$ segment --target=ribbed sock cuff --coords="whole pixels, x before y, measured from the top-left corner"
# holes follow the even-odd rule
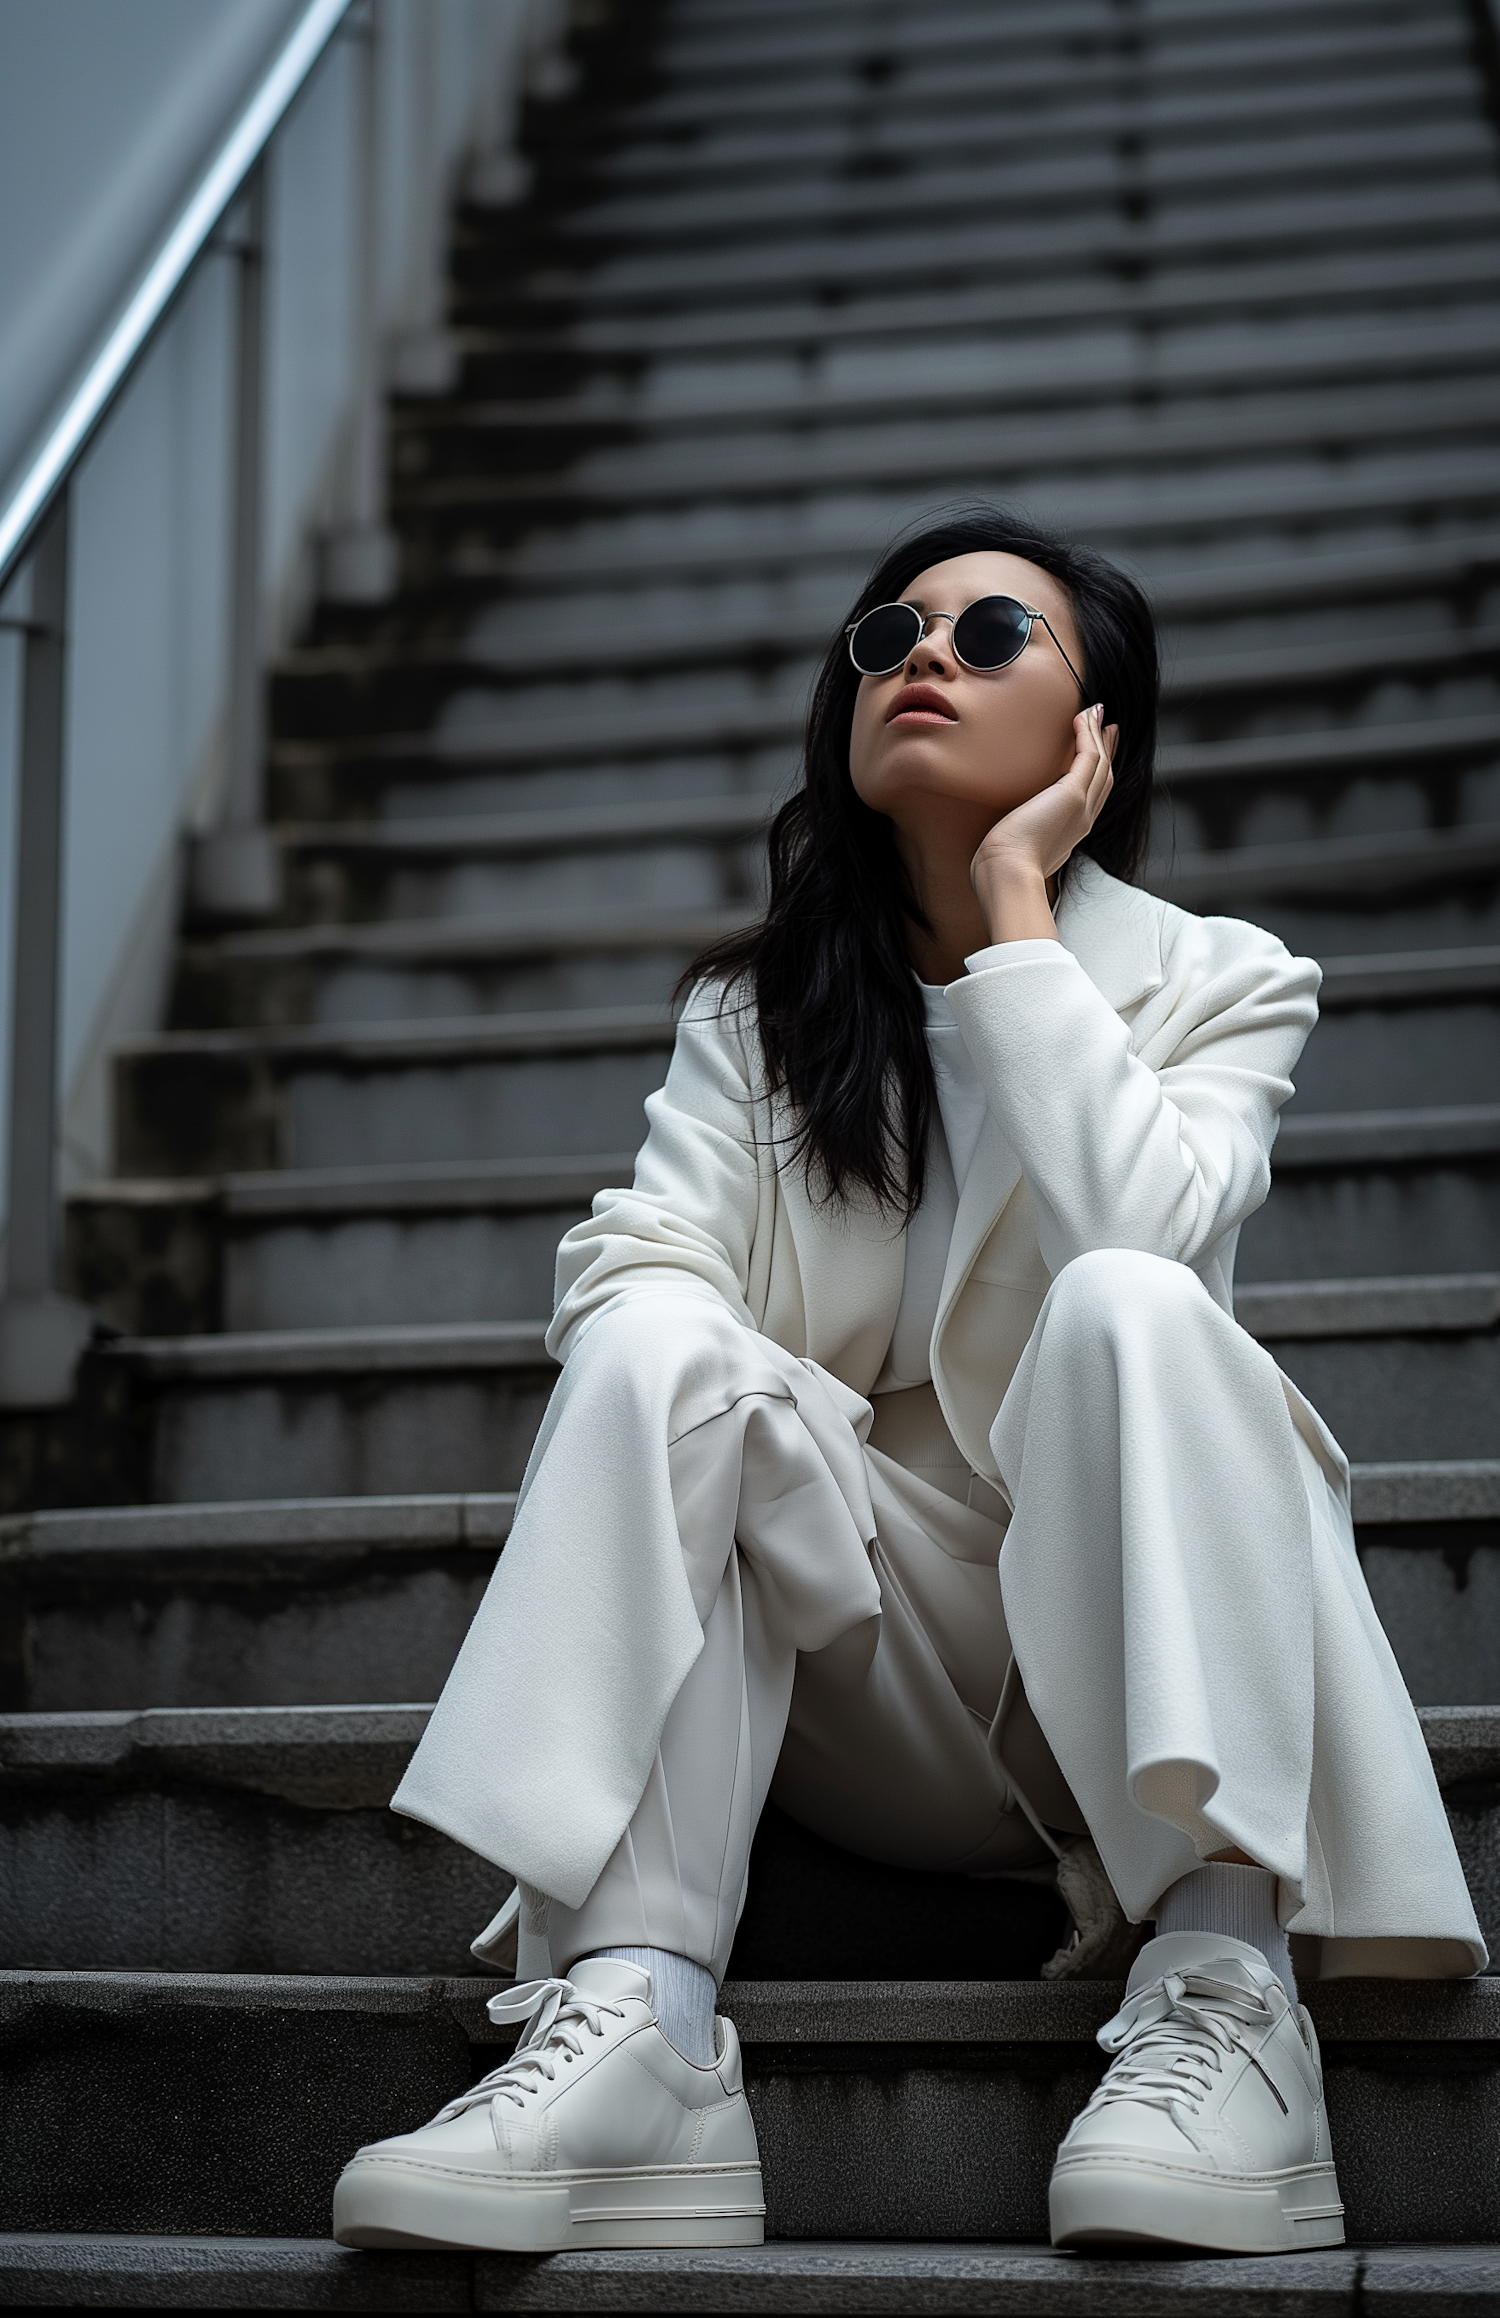
[[[1294,2008],[1298,1999],[1288,1940],[1276,1916],[1276,1877],[1262,1868],[1210,1861],[1171,1886],[1158,1903],[1155,1921],[1158,1936],[1181,1932],[1216,1933],[1239,1939],[1260,1950],[1282,1983]]]
[[[717,2058],[715,2027],[717,1984],[711,1971],[680,1954],[651,1947],[609,1947],[595,1953],[640,1966],[651,1974],[653,2003],[664,2035],[683,2057],[698,2067],[713,2067]]]

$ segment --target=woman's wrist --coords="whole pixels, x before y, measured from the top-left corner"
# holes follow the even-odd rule
[[[972,875],[974,887],[993,943],[1040,938],[1058,939],[1048,895],[1048,879],[1040,864],[1020,856],[999,852],[976,862]]]

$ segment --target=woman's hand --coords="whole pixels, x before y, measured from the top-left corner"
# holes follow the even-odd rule
[[[1112,759],[1118,742],[1118,727],[1102,725],[1102,707],[1094,706],[1074,717],[1075,755],[1062,777],[1004,816],[986,835],[971,863],[971,881],[994,942],[1031,938],[1056,938],[1047,885],[1091,830],[1113,787]]]

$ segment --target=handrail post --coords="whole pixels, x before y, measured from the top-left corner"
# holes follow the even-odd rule
[[[62,488],[37,532],[30,559],[30,612],[24,626],[20,770],[16,849],[5,1278],[0,1304],[0,1408],[19,1409],[58,1406],[70,1398],[80,1354],[94,1327],[87,1309],[58,1292],[57,1142],[58,1138],[58,1040],[61,949],[69,490]]]
[[[253,171],[245,189],[243,226],[237,252],[237,330],[234,422],[229,653],[227,824],[236,828],[259,826],[263,816],[263,714],[260,658],[264,401],[264,272],[265,171],[263,161]]]
[[[224,821],[194,847],[191,898],[196,909],[211,916],[241,919],[275,915],[281,901],[280,858],[263,818],[265,742],[261,656],[262,503],[264,466],[264,366],[265,164],[261,160],[247,178],[242,199],[240,230],[232,247],[237,270],[236,339],[233,393],[230,565],[226,731],[227,772]]]
[[[399,580],[399,549],[386,517],[384,478],[386,439],[379,317],[379,199],[380,195],[379,88],[380,0],[367,0],[363,12],[346,17],[342,33],[357,50],[359,149],[354,399],[346,516],[324,538],[320,577],[324,596],[337,604],[371,604],[388,601]]]

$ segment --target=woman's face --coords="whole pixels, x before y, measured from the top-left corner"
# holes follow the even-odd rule
[[[1020,557],[998,552],[973,552],[933,566],[921,573],[899,598],[925,614],[946,613],[951,618],[934,620],[904,664],[888,675],[860,678],[851,737],[851,776],[860,799],[910,832],[919,832],[924,823],[960,821],[975,832],[975,843],[993,823],[1065,773],[1076,749],[1072,720],[1086,704],[1056,642],[1038,620],[1017,660],[997,671],[970,670],[954,656],[950,620],[982,595],[1007,594],[1046,614],[1074,665],[1083,669],[1083,651],[1066,591],[1052,576]]]

